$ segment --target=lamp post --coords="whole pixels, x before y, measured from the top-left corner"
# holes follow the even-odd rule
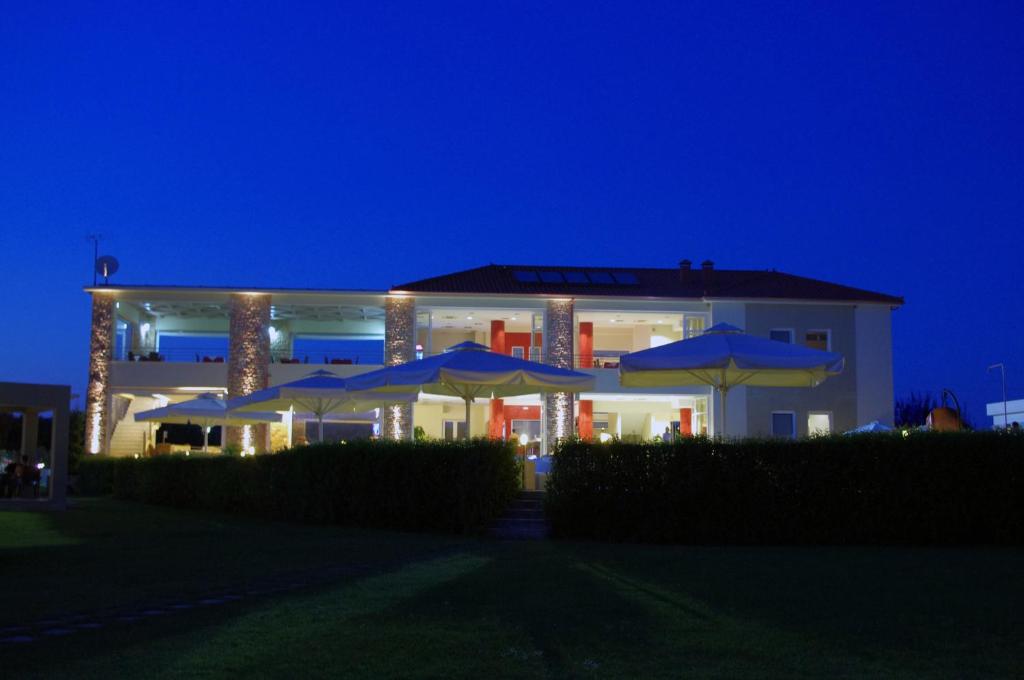
[[[1005,375],[1005,367],[1003,363],[997,363],[989,366],[987,370],[990,372],[995,368],[999,368],[1001,373],[1002,387],[1002,393],[1004,412],[1004,428],[1008,428],[1009,426],[1007,410],[1006,388]]]

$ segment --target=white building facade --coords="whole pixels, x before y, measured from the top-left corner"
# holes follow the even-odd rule
[[[628,389],[618,385],[619,355],[690,337],[719,322],[728,322],[753,334],[838,352],[846,358],[845,372],[815,388],[737,388],[729,395],[729,436],[804,436],[817,432],[844,431],[873,420],[893,424],[891,317],[902,298],[771,271],[718,270],[708,261],[698,268],[685,261],[670,269],[492,265],[409,283],[386,291],[262,289],[108,285],[88,288],[93,306],[87,410],[86,450],[121,455],[141,453],[153,443],[153,430],[132,418],[135,412],[212,391],[235,397],[324,368],[345,377],[432,354],[469,339],[495,351],[592,373],[596,382],[593,392],[479,400],[473,406],[470,435],[523,438],[541,451],[560,436],[646,440],[669,430],[684,434],[718,434],[721,409],[707,386],[682,386],[670,389]],[[465,431],[465,406],[457,400],[423,394],[417,404],[381,408],[376,427],[382,437],[403,439],[420,430],[429,437],[456,438]],[[284,425],[229,429],[225,441],[272,451],[305,438],[299,416],[290,415]]]

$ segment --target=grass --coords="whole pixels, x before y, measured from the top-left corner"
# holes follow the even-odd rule
[[[456,677],[1020,677],[1024,672],[1024,632],[1019,615],[1024,599],[1024,550],[1008,549],[790,548],[672,547],[543,542],[507,543],[270,523],[97,500],[56,515],[0,514],[0,576],[5,584],[38,584],[38,589],[6,588],[0,618],[7,623],[54,612],[91,611],[110,604],[139,605],[318,566],[351,562],[366,566],[366,573],[307,590],[19,646],[17,654],[4,653],[4,671],[12,676],[113,677]]]

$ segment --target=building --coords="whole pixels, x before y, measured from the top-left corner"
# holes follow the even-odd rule
[[[87,287],[93,301],[87,414],[87,450],[128,456],[141,450],[152,434],[130,416],[135,412],[212,389],[238,397],[270,384],[293,380],[325,365],[342,377],[438,352],[467,339],[490,346],[492,350],[593,373],[597,382],[593,393],[480,401],[474,407],[471,435],[526,436],[544,448],[554,432],[576,431],[585,438],[606,433],[628,439],[652,437],[668,427],[687,433],[717,433],[718,409],[708,387],[638,390],[620,387],[617,368],[619,355],[699,334],[713,323],[726,322],[763,336],[839,352],[847,359],[844,373],[813,389],[737,388],[729,394],[729,435],[801,436],[820,431],[843,431],[873,420],[893,423],[891,313],[903,303],[902,298],[774,271],[720,270],[709,261],[695,268],[686,260],[668,269],[491,265],[399,285],[387,291],[267,289],[128,285]],[[424,395],[416,405],[387,407],[378,424],[384,437],[409,437],[418,426],[430,437],[458,437],[464,426],[464,406],[455,400]],[[291,420],[283,426],[229,429],[227,441],[274,449],[304,433]]]
[[[1013,400],[986,403],[986,414],[992,418],[992,425],[993,429],[1001,429],[1017,423],[1024,427],[1024,399]]]

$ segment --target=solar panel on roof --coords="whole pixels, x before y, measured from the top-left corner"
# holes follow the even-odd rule
[[[564,280],[560,271],[540,271],[540,277],[541,281],[547,283],[564,283]]]
[[[593,283],[602,284],[614,284],[615,282],[610,273],[606,272],[599,272],[591,271],[586,274]]]
[[[514,270],[513,274],[516,281],[526,283],[534,283],[538,281],[538,276],[535,271],[525,270]]]
[[[615,272],[613,275],[617,282],[621,284],[634,285],[638,283],[636,275],[631,272]]]
[[[575,284],[585,284],[589,283],[589,280],[584,272],[578,271],[565,271],[563,274],[567,282]]]

